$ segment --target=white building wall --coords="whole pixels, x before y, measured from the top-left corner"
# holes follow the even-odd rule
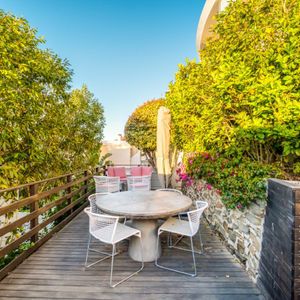
[[[199,51],[205,47],[206,40],[212,35],[211,28],[216,22],[215,18],[214,17],[229,4],[229,0],[206,0],[206,2],[203,8],[199,21],[197,30],[196,45],[196,46],[198,50]]]
[[[103,142],[102,148],[101,151],[101,156],[106,155],[104,154],[110,153],[111,155],[108,159],[115,165],[136,165],[141,164],[141,156],[140,151],[133,147],[125,141],[118,139],[119,140],[111,141],[107,141]]]

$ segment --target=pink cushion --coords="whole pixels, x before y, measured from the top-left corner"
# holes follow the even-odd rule
[[[120,179],[125,179],[126,177],[126,172],[125,167],[115,167],[114,170],[114,176],[116,177],[120,177]]]
[[[142,167],[131,167],[131,176],[142,176]]]
[[[108,167],[107,171],[107,175],[111,177],[114,177],[115,176],[114,172],[114,168],[112,167]]]
[[[150,176],[152,173],[152,167],[143,166],[142,169],[142,176]]]

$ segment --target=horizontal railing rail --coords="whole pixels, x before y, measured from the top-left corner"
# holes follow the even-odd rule
[[[4,202],[0,208],[0,280],[5,276],[32,253],[79,213],[87,204],[87,197],[94,192],[95,188],[93,179],[93,175],[99,173],[99,167],[91,171],[85,171],[67,174],[6,189],[0,190],[0,200]]]

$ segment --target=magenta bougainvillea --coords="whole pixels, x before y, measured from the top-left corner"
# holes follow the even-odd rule
[[[213,155],[207,152],[194,152],[188,154],[182,164],[177,168],[178,181],[182,181],[185,186],[191,186],[194,182],[199,180],[205,182],[195,185],[198,190],[205,189],[214,191],[221,196],[222,200],[227,207],[241,209],[250,205],[252,201],[262,200],[266,200],[266,179],[271,176],[280,176],[275,166],[265,165],[245,159],[229,159],[218,154]]]

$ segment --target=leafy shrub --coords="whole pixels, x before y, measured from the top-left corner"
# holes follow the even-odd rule
[[[262,200],[266,200],[266,179],[270,177],[279,177],[283,175],[276,165],[267,165],[249,160],[250,159],[230,159],[218,156],[218,155],[214,157],[206,152],[190,154],[186,159],[185,165],[186,167],[184,171],[178,170],[179,178],[190,186],[193,180],[203,180],[207,183],[206,188],[210,189],[214,188],[220,194],[225,205],[229,208],[241,208],[249,206],[253,201]]]
[[[300,71],[300,50],[299,46],[300,32],[300,2],[296,0],[287,1],[277,0],[238,0],[230,2],[227,8],[217,17],[217,23],[214,29],[215,33],[201,53],[201,63],[187,61],[186,65],[180,65],[174,82],[170,84],[166,97],[166,104],[171,110],[173,126],[173,139],[179,148],[188,152],[199,150],[204,151],[225,153],[229,157],[247,157],[254,162],[263,163],[283,162],[289,172],[299,173],[300,167]]]
[[[164,99],[155,99],[146,102],[137,108],[131,115],[128,119],[125,126],[125,138],[128,143],[142,151],[146,156],[149,162],[153,166],[155,166],[156,137],[157,119],[157,113],[159,108],[164,105]]]
[[[24,241],[19,247],[14,250],[10,252],[6,255],[0,258],[0,270],[3,268],[15,258],[23,252],[30,248],[35,244],[33,243],[28,241]]]
[[[48,50],[42,50],[40,46],[45,41],[36,36],[36,30],[31,28],[25,19],[15,17],[0,10],[0,104],[0,189],[28,182],[55,176],[96,165],[99,157],[99,144],[103,136],[104,118],[102,105],[98,102],[85,86],[80,89],[69,92],[72,74],[69,63]]]

